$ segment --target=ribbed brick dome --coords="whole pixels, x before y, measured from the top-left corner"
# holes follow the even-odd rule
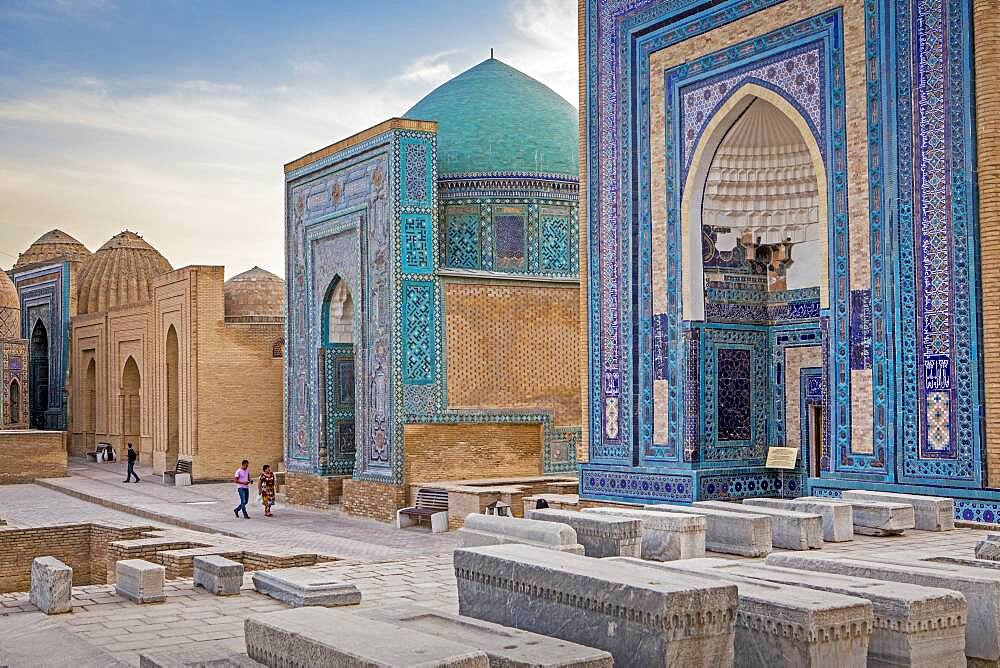
[[[91,256],[91,252],[79,241],[58,229],[54,229],[43,235],[20,254],[13,268],[15,270],[23,269],[28,266],[46,262],[59,261],[85,261]]]
[[[149,302],[152,295],[151,283],[154,277],[172,270],[171,265],[159,252],[134,232],[124,231],[108,241],[85,263],[80,275],[78,291],[78,314],[101,312],[114,308]]]
[[[283,316],[285,300],[285,281],[278,276],[259,267],[255,267],[230,279],[224,284],[225,311],[226,317],[265,316]]]
[[[0,271],[0,340],[6,339],[19,338],[20,328],[20,308],[18,294],[13,283],[5,271]]]

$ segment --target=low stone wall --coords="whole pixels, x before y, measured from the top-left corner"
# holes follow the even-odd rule
[[[28,483],[38,478],[65,477],[67,473],[67,432],[57,431],[13,430],[0,430],[0,484]]]
[[[286,502],[290,504],[314,507],[325,508],[337,502],[343,496],[343,483],[349,476],[321,476],[305,473],[286,472],[285,477],[285,488]]]
[[[352,480],[348,479],[343,481],[343,491],[342,502],[344,511],[353,515],[370,518],[385,522],[394,522],[397,510],[407,506],[407,486]]]
[[[150,527],[113,527],[88,524],[70,524],[30,528],[0,527],[0,593],[26,591],[30,588],[31,563],[35,557],[46,556],[54,557],[72,568],[74,585],[104,584],[108,581],[105,563],[108,557],[107,546],[110,541],[140,538]]]

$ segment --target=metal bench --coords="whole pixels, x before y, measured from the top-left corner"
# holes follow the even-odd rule
[[[397,529],[416,525],[425,519],[429,521],[432,533],[446,532],[448,528],[448,492],[442,488],[424,487],[418,490],[414,506],[397,510]]]
[[[102,442],[97,444],[96,449],[92,451],[87,451],[85,454],[87,458],[94,462],[103,461],[115,461],[114,451],[111,444]]]

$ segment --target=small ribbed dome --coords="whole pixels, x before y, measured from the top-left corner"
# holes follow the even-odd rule
[[[161,254],[138,235],[129,231],[124,231],[108,241],[85,263],[80,275],[78,293],[78,314],[101,312],[114,308],[149,302],[152,296],[151,283],[154,277],[172,270],[171,265]]]
[[[17,270],[39,263],[55,261],[85,261],[91,256],[91,252],[78,240],[58,229],[54,229],[41,237],[28,247],[20,256],[12,269]]]
[[[436,121],[438,125],[437,146],[438,171],[440,175],[494,172],[549,173],[578,177],[578,112],[572,105],[544,84],[494,58],[490,58],[436,88],[404,114],[405,118]]]
[[[14,284],[5,272],[0,269],[0,341],[7,339],[20,338],[20,308],[18,295]]]
[[[224,285],[225,313],[226,317],[267,316],[284,316],[285,281],[273,273],[256,266],[229,279]]]

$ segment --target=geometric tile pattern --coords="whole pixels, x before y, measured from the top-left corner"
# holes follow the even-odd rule
[[[426,274],[433,272],[432,253],[432,225],[431,216],[427,214],[401,214],[402,228],[402,241],[403,249],[402,254],[403,272]]]
[[[408,281],[404,283],[402,296],[403,304],[403,382],[407,384],[426,384],[434,381],[434,283],[421,283]]]
[[[480,268],[479,245],[479,216],[475,214],[460,214],[456,215],[448,215],[446,226],[446,264],[450,267],[476,269]]]
[[[569,222],[565,217],[545,216],[541,220],[541,270],[563,273],[568,272],[570,268],[569,247],[570,243]]]

